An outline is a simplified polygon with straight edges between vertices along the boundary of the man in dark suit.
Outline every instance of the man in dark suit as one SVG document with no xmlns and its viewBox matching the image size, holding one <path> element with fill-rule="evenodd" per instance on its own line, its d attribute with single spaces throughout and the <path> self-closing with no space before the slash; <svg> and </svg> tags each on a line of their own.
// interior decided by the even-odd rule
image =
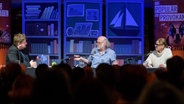
<svg viewBox="0 0 184 104">
<path fill-rule="evenodd" d="M 23 34 L 17 33 L 19 34 L 15 34 L 13 40 L 13 45 L 10 46 L 7 53 L 6 60 L 6 64 L 10 63 L 11 62 L 18 62 L 20 64 L 24 65 L 26 67 L 31 67 L 36 68 L 37 65 L 35 61 L 31 60 L 30 60 L 28 52 L 25 53 L 26 45 L 27 45 L 26 38 L 25 34 Z"/>
</svg>

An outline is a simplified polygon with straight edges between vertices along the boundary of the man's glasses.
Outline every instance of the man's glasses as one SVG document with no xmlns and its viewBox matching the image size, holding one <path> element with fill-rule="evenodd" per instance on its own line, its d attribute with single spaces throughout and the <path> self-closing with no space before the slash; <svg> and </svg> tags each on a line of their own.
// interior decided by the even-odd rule
<svg viewBox="0 0 184 104">
<path fill-rule="evenodd" d="M 97 44 L 100 44 L 104 42 L 102 42 L 97 42 Z"/>
</svg>

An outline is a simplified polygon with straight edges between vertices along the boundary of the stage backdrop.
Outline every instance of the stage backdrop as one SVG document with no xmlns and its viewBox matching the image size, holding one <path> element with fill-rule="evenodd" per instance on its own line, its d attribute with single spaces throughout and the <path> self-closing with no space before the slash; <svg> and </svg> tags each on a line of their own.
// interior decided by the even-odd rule
<svg viewBox="0 0 184 104">
<path fill-rule="evenodd" d="M 154 28 L 154 32 L 155 40 L 161 37 L 163 37 L 167 39 L 167 42 L 168 44 L 171 48 L 174 55 L 178 55 L 183 57 L 184 59 L 184 7 L 183 9 L 184 4 L 183 0 L 154 0 L 154 23 L 155 21 Z"/>
<path fill-rule="evenodd" d="M 0 65 L 5 64 L 5 62 L 7 50 L 11 43 L 11 37 L 10 33 L 11 27 L 10 25 L 11 21 L 10 23 L 11 18 L 9 17 L 11 17 L 10 14 L 11 4 L 11 0 L 0 0 Z"/>
</svg>

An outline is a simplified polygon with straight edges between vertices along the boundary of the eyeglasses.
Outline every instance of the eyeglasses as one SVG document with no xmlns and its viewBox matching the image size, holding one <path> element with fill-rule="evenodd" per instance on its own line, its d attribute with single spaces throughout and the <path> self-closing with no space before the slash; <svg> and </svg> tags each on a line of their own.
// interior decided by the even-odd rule
<svg viewBox="0 0 184 104">
<path fill-rule="evenodd" d="M 157 44 L 156 42 L 155 46 L 162 46 L 164 44 Z"/>
<path fill-rule="evenodd" d="M 97 44 L 100 44 L 104 42 L 102 42 L 97 42 Z"/>
</svg>

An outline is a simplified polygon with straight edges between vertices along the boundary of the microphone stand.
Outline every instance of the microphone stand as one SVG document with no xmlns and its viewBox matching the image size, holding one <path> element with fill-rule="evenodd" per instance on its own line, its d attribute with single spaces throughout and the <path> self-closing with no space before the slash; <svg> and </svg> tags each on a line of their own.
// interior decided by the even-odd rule
<svg viewBox="0 0 184 104">
<path fill-rule="evenodd" d="M 145 54 L 145 58 L 147 58 L 151 53 L 152 55 L 153 51 L 148 52 L 150 53 Z"/>
<path fill-rule="evenodd" d="M 61 59 L 61 62 L 59 63 L 69 63 L 69 62 L 71 58 L 65 58 Z"/>
</svg>

